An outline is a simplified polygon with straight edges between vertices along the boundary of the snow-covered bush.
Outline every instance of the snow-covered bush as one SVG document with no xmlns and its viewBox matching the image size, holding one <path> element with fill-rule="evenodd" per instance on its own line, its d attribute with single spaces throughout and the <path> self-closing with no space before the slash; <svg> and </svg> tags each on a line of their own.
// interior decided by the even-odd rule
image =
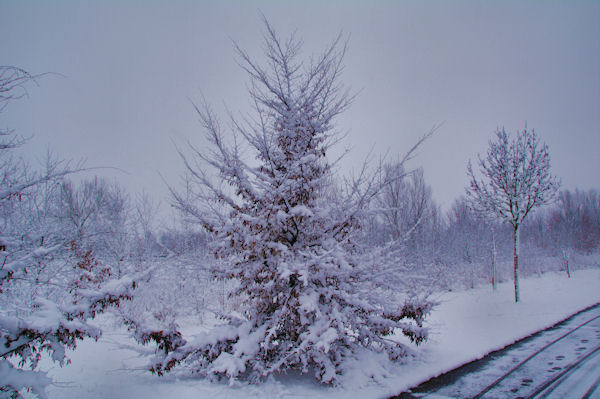
<svg viewBox="0 0 600 399">
<path fill-rule="evenodd" d="M 46 397 L 44 389 L 51 381 L 44 372 L 35 371 L 43 352 L 47 352 L 54 361 L 62 365 L 66 361 L 65 350 L 76 346 L 77 341 L 87 337 L 98 338 L 101 332 L 86 321 L 110 306 L 119 304 L 121 300 L 131 298 L 135 283 L 131 278 L 114 279 L 109 270 L 98 262 L 92 249 L 82 249 L 76 236 L 71 235 L 53 215 L 57 214 L 56 188 L 65 177 L 78 169 L 66 163 L 49 159 L 43 172 L 34 171 L 21 159 L 14 156 L 14 149 L 24 144 L 25 140 L 10 131 L 0 131 L 0 390 L 0 397 L 19 398 L 24 390 L 29 390 L 41 398 Z M 24 71 L 13 67 L 0 67 L 0 111 L 4 110 L 8 102 L 23 95 L 25 83 L 35 78 Z"/>
<path fill-rule="evenodd" d="M 368 251 L 356 243 L 355 236 L 360 229 L 361 214 L 382 185 L 364 171 L 341 190 L 333 189 L 335 178 L 326 153 L 339 139 L 334 128 L 334 118 L 349 107 L 352 97 L 339 82 L 345 48 L 338 38 L 319 56 L 304 62 L 299 60 L 300 42 L 293 37 L 283 42 L 265 20 L 266 67 L 256 63 L 241 48 L 236 48 L 242 66 L 251 78 L 250 95 L 254 108 L 254 116 L 233 121 L 234 144 L 228 145 L 217 117 L 206 103 L 196 109 L 213 148 L 208 151 L 194 150 L 193 157 L 182 155 L 191 179 L 187 186 L 197 190 L 194 195 L 174 193 L 175 205 L 188 216 L 193 216 L 214 238 L 213 252 L 218 260 L 214 276 L 238 281 L 231 295 L 243 300 L 241 311 L 223 315 L 224 325 L 187 342 L 173 325 L 158 330 L 132 321 L 132 328 L 140 342 L 158 342 L 157 354 L 151 366 L 151 370 L 161 375 L 179 364 L 196 374 L 234 379 L 239 376 L 255 383 L 269 375 L 287 371 L 312 372 L 321 383 L 335 383 L 342 372 L 345 361 L 364 349 L 387 354 L 390 359 L 400 359 L 410 353 L 406 346 L 393 339 L 395 333 L 403 334 L 418 345 L 428 335 L 422 324 L 431 303 L 397 293 L 401 270 L 378 249 Z M 256 156 L 249 164 L 242 155 L 242 141 Z M 217 171 L 216 181 L 210 171 Z"/>
<path fill-rule="evenodd" d="M 47 352 L 53 361 L 63 365 L 66 360 L 65 351 L 76 347 L 77 341 L 87 337 L 98 339 L 101 333 L 98 328 L 87 323 L 87 320 L 104 311 L 107 307 L 118 304 L 122 300 L 131 298 L 135 283 L 129 278 L 110 281 L 94 289 L 78 289 L 73 291 L 73 300 L 71 304 L 60 305 L 48 299 L 41 297 L 36 298 L 34 305 L 27 316 L 16 316 L 4 311 L 0 314 L 0 393 L 8 395 L 7 397 L 20 397 L 19 392 L 23 389 L 28 389 L 42 398 L 46 397 L 44 389 L 51 381 L 44 372 L 35 371 L 43 352 Z M 10 283 L 13 275 L 9 275 L 0 282 L 1 288 Z"/>
</svg>

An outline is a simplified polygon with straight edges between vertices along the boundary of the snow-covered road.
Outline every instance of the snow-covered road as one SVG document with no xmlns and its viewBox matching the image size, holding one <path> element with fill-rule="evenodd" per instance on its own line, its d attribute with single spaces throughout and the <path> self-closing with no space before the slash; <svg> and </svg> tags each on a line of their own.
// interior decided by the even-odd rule
<svg viewBox="0 0 600 399">
<path fill-rule="evenodd" d="M 600 351 L 600 347 L 581 362 L 577 363 L 571 370 L 555 382 L 539 393 L 535 398 L 560 399 L 571 397 L 586 399 L 600 399 Z"/>
<path fill-rule="evenodd" d="M 595 385 L 600 374 L 600 304 L 583 311 L 559 324 L 493 353 L 481 359 L 424 384 L 419 388 L 413 389 L 414 393 L 402 397 L 425 398 L 512 398 L 555 397 L 559 398 L 592 396 L 596 390 Z"/>
</svg>

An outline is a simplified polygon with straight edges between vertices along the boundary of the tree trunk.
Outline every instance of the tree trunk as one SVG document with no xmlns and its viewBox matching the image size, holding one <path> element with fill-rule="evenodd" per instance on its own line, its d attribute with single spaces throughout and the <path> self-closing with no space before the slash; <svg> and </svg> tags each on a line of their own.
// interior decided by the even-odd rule
<svg viewBox="0 0 600 399">
<path fill-rule="evenodd" d="M 519 225 L 515 225 L 513 231 L 514 256 L 514 278 L 515 298 L 515 302 L 518 303 L 520 298 L 519 288 L 518 271 L 519 252 L 520 240 L 520 234 Z"/>
<path fill-rule="evenodd" d="M 495 232 L 493 228 L 492 231 L 492 243 L 493 247 L 492 249 L 491 270 L 491 283 L 493 290 L 496 290 L 496 259 L 497 253 L 495 237 Z"/>
<path fill-rule="evenodd" d="M 567 273 L 568 278 L 571 278 L 569 266 L 570 254 L 570 248 L 566 248 L 568 249 L 563 250 L 563 259 L 566 273 Z"/>
</svg>

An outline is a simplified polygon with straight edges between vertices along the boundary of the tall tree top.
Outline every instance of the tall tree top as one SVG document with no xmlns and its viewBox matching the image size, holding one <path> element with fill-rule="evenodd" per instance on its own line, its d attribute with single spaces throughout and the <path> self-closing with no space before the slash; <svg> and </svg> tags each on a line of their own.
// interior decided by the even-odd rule
<svg viewBox="0 0 600 399">
<path fill-rule="evenodd" d="M 482 213 L 495 216 L 508 221 L 515 227 L 519 226 L 533 208 L 547 204 L 553 201 L 560 185 L 559 180 L 550 173 L 550 157 L 547 145 L 540 141 L 534 130 L 526 128 L 522 131 L 518 131 L 515 137 L 511 139 L 504 128 L 497 130 L 495 140 L 490 141 L 488 150 L 485 158 L 478 156 L 481 178 L 476 177 L 470 162 L 467 171 L 470 181 L 467 191 L 467 195 L 475 209 Z"/>
</svg>

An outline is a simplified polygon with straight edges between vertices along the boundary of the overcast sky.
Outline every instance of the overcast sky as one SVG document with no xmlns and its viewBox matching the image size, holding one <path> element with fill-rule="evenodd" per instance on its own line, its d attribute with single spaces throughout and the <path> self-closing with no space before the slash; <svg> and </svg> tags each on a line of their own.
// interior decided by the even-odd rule
<svg viewBox="0 0 600 399">
<path fill-rule="evenodd" d="M 423 146 L 410 166 L 424 166 L 426 181 L 432 186 L 434 198 L 446 209 L 464 192 L 466 163 L 484 151 L 498 126 L 513 132 L 526 126 L 534 128 L 549 145 L 553 172 L 561 178 L 564 188 L 600 189 L 600 1 L 530 1 L 526 2 L 442 1 L 425 2 L 393 1 L 211 2 L 207 1 L 23 2 L 0 0 L 0 64 L 21 67 L 32 73 L 57 72 L 39 79 L 39 86 L 29 86 L 29 98 L 11 104 L 0 118 L 0 126 L 14 128 L 24 136 L 34 136 L 26 148 L 28 157 L 40 159 L 48 146 L 62 158 L 87 158 L 87 166 L 111 166 L 127 172 L 105 171 L 99 172 L 118 179 L 134 193 L 143 189 L 165 202 L 167 190 L 159 175 L 174 182 L 184 170 L 172 142 L 181 143 L 188 139 L 202 146 L 202 133 L 190 100 L 199 99 L 202 92 L 217 110 L 245 111 L 248 103 L 245 88 L 247 78 L 235 62 L 232 39 L 257 59 L 261 60 L 261 10 L 282 36 L 294 31 L 304 40 L 304 55 L 318 52 L 340 32 L 350 36 L 350 47 L 345 60 L 344 82 L 360 93 L 349 111 L 338 119 L 339 128 L 350 133 L 344 145 L 353 148 L 343 167 L 360 163 L 372 147 L 376 153 L 402 154 L 429 128 L 443 122 L 436 135 Z"/>
</svg>

